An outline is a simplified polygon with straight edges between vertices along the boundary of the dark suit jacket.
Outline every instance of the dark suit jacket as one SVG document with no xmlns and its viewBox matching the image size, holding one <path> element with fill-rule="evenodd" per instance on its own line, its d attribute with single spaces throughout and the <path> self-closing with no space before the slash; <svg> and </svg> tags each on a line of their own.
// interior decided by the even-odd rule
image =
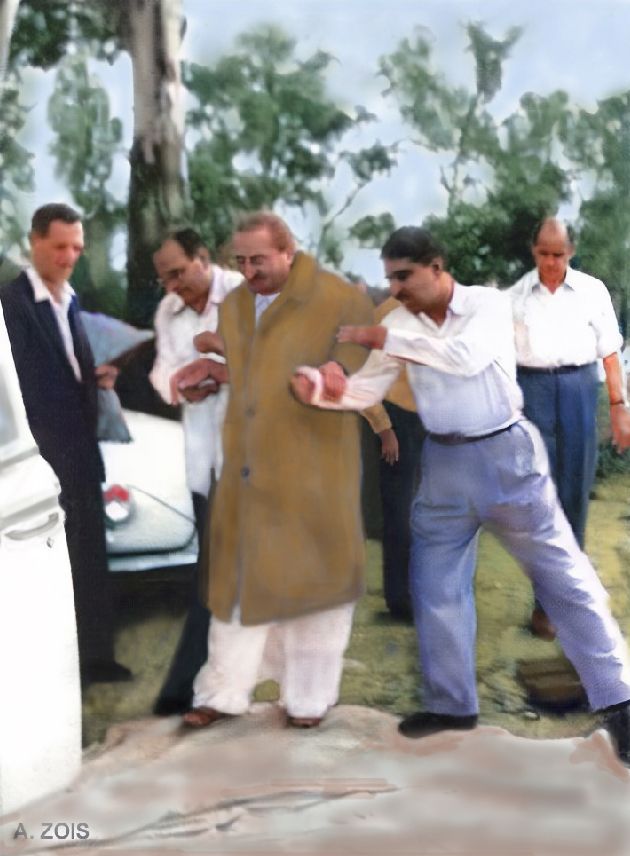
<svg viewBox="0 0 630 856">
<path fill-rule="evenodd" d="M 77 381 L 66 354 L 56 318 L 49 301 L 36 302 L 31 283 L 23 271 L 16 279 L 0 288 L 0 298 L 30 428 L 42 454 L 55 471 L 63 486 L 70 472 L 76 479 L 77 463 L 84 469 L 83 477 L 104 480 L 104 471 L 96 437 L 97 415 L 97 387 L 94 371 L 94 360 L 80 317 L 78 302 L 75 297 L 69 311 L 74 332 L 75 352 L 81 370 L 82 382 Z"/>
</svg>

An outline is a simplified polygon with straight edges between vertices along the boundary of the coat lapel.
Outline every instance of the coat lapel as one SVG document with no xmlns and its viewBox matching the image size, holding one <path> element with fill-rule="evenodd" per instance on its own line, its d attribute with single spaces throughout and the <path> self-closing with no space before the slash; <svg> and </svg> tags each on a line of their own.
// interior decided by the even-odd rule
<svg viewBox="0 0 630 856">
<path fill-rule="evenodd" d="M 85 380 L 93 372 L 94 366 L 94 362 L 88 337 L 83 324 L 77 299 L 75 295 L 72 299 L 69 309 L 69 323 L 72 335 L 75 355 L 80 367 L 82 378 Z"/>
<path fill-rule="evenodd" d="M 227 339 L 235 338 L 239 343 L 239 353 L 241 364 L 244 368 L 247 363 L 256 325 L 255 320 L 255 299 L 245 282 L 235 290 L 236 308 L 236 313 L 232 318 L 233 329 Z"/>
<path fill-rule="evenodd" d="M 76 381 L 75 375 L 68 359 L 54 311 L 48 300 L 37 302 L 34 297 L 32 286 L 25 273 L 23 286 L 26 299 L 32 308 L 33 316 L 42 333 L 42 337 L 54 348 L 72 379 Z M 84 368 L 79 360 L 82 373 Z"/>
<path fill-rule="evenodd" d="M 286 304 L 292 301 L 302 302 L 306 301 L 313 286 L 317 267 L 316 260 L 298 250 L 289 275 L 279 295 L 262 314 L 256 329 L 260 331 L 273 322 Z"/>
</svg>

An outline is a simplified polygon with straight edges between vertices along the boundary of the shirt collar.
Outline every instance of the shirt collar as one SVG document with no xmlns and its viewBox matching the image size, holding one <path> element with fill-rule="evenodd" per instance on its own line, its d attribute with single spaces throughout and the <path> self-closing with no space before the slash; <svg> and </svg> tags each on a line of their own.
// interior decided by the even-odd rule
<svg viewBox="0 0 630 856">
<path fill-rule="evenodd" d="M 453 280 L 453 293 L 449 304 L 446 310 L 458 315 L 463 315 L 465 311 L 465 298 L 466 296 L 465 287 Z"/>
<path fill-rule="evenodd" d="M 31 266 L 26 269 L 26 273 L 32 286 L 34 295 L 35 302 L 39 303 L 47 300 L 54 304 L 55 302 L 51 292 L 44 283 L 41 277 L 34 267 Z M 63 308 L 67 308 L 70 304 L 75 294 L 74 290 L 66 280 L 63 285 L 60 292 L 60 304 Z"/>
<path fill-rule="evenodd" d="M 530 272 L 527 284 L 529 293 L 532 293 L 536 289 L 541 289 L 545 288 L 540 280 L 538 271 L 536 268 Z M 572 290 L 575 290 L 576 286 L 576 271 L 569 266 L 567 266 L 564 280 L 560 287 L 564 284 Z"/>
<path fill-rule="evenodd" d="M 212 265 L 212 277 L 207 307 L 208 307 L 212 304 L 218 305 L 222 303 L 226 295 L 226 290 L 225 273 L 223 269 L 215 265 Z"/>
<path fill-rule="evenodd" d="M 211 265 L 212 275 L 210 283 L 208 298 L 204 308 L 201 313 L 196 313 L 194 309 L 186 304 L 184 302 L 179 295 L 173 294 L 175 305 L 173 309 L 173 315 L 177 315 L 188 309 L 196 314 L 205 315 L 210 309 L 214 305 L 218 306 L 223 300 L 225 296 L 225 280 L 223 274 L 223 270 L 215 265 Z"/>
</svg>

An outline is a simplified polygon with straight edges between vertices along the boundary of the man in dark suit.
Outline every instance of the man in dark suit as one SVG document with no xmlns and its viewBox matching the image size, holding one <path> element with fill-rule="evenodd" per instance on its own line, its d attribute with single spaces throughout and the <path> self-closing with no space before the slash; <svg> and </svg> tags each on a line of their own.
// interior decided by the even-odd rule
<svg viewBox="0 0 630 856">
<path fill-rule="evenodd" d="M 101 484 L 105 474 L 96 436 L 97 414 L 97 386 L 112 388 L 116 372 L 106 365 L 95 369 L 93 357 L 80 317 L 78 301 L 67 280 L 83 250 L 83 232 L 79 214 L 64 204 L 49 204 L 38 209 L 33 216 L 30 238 L 33 265 L 0 289 L 0 297 L 30 428 L 42 455 L 52 467 L 61 485 L 60 502 L 66 514 L 66 536 L 72 571 L 82 683 L 84 687 L 93 682 L 130 680 L 131 672 L 114 660 L 113 614 L 108 575 Z"/>
</svg>

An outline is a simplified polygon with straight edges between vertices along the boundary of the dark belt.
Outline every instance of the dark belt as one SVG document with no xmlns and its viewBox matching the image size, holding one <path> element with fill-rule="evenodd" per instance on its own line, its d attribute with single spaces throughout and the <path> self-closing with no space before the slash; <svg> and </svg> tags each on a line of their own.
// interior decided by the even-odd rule
<svg viewBox="0 0 630 856">
<path fill-rule="evenodd" d="M 570 365 L 555 367 L 541 367 L 517 366 L 517 372 L 521 374 L 540 374 L 544 375 L 565 374 L 583 370 L 592 367 L 595 363 L 587 363 L 589 364 L 575 365 Z"/>
<path fill-rule="evenodd" d="M 427 437 L 437 443 L 446 446 L 453 446 L 471 443 L 487 439 L 501 434 L 511 429 L 517 423 L 513 423 L 491 432 L 482 435 L 472 436 L 468 436 L 455 433 L 449 434 L 435 434 L 428 431 Z"/>
</svg>

